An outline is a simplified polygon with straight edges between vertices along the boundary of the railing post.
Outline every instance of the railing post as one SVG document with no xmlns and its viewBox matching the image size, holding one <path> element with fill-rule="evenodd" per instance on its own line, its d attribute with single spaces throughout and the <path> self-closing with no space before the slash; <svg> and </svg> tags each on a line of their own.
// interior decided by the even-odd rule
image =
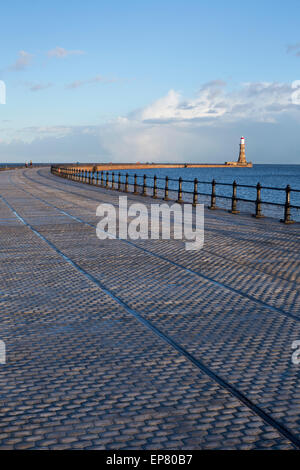
<svg viewBox="0 0 300 470">
<path fill-rule="evenodd" d="M 193 206 L 196 206 L 198 203 L 198 181 L 196 177 L 194 180 L 194 184 L 193 201 Z"/>
<path fill-rule="evenodd" d="M 134 189 L 133 194 L 137 195 L 138 194 L 137 183 L 137 174 L 134 174 Z"/>
<path fill-rule="evenodd" d="M 253 217 L 258 218 L 260 218 L 264 217 L 262 213 L 261 206 L 261 186 L 259 182 L 256 187 L 257 191 L 256 202 L 256 207 L 255 214 L 253 214 Z"/>
<path fill-rule="evenodd" d="M 125 180 L 125 187 L 124 191 L 127 192 L 128 192 L 128 173 L 126 173 Z"/>
<path fill-rule="evenodd" d="M 111 189 L 114 190 L 115 188 L 114 173 L 113 171 L 112 174 L 112 180 Z"/>
<path fill-rule="evenodd" d="M 165 181 L 165 191 L 164 200 L 168 201 L 169 199 L 168 195 L 169 193 L 169 189 L 168 184 L 169 180 L 168 176 L 166 176 Z"/>
<path fill-rule="evenodd" d="M 103 177 L 103 171 L 101 171 L 101 173 L 100 186 L 103 187 L 104 186 Z"/>
<path fill-rule="evenodd" d="M 284 215 L 284 219 L 281 219 L 280 222 L 287 224 L 291 224 L 295 222 L 291 219 L 290 196 L 291 189 L 290 185 L 287 185 L 286 188 L 286 198 Z"/>
<path fill-rule="evenodd" d="M 98 187 L 99 183 L 99 172 L 97 169 L 96 174 L 96 184 Z"/>
<path fill-rule="evenodd" d="M 229 212 L 233 214 L 237 214 L 240 212 L 237 209 L 237 184 L 235 180 L 233 183 L 232 200 L 232 206 L 230 211 Z"/>
<path fill-rule="evenodd" d="M 106 173 L 106 177 L 105 188 L 108 189 L 109 183 L 109 175 L 107 171 Z"/>
<path fill-rule="evenodd" d="M 88 171 L 88 184 L 91 184 L 91 171 Z"/>
<path fill-rule="evenodd" d="M 179 177 L 178 184 L 178 197 L 176 202 L 178 203 L 182 203 L 183 202 L 182 199 L 182 179 L 183 178 Z"/>
<path fill-rule="evenodd" d="M 157 178 L 155 174 L 154 178 L 153 191 L 153 193 L 152 198 L 156 199 L 157 197 Z"/>
<path fill-rule="evenodd" d="M 118 191 L 121 191 L 121 175 L 119 171 L 118 176 Z"/>
<path fill-rule="evenodd" d="M 211 194 L 211 203 L 209 207 L 210 210 L 215 210 L 216 208 L 216 182 L 213 178 L 211 185 L 212 185 Z"/>
<path fill-rule="evenodd" d="M 143 183 L 142 196 L 147 196 L 147 194 L 146 187 L 147 189 L 146 182 L 146 176 L 144 173 L 143 179 Z"/>
</svg>

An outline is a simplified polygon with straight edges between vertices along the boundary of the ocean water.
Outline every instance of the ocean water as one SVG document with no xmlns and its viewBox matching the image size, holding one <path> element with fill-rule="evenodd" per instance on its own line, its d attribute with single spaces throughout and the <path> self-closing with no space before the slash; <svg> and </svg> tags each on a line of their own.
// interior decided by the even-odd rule
<svg viewBox="0 0 300 470">
<path fill-rule="evenodd" d="M 1 163 L 0 161 L 0 168 L 13 167 L 17 167 L 21 166 L 20 167 L 24 166 L 24 164 L 16 163 Z"/>
<path fill-rule="evenodd" d="M 164 169 L 134 170 L 127 171 L 131 175 L 135 173 L 141 176 L 146 174 L 149 181 L 147 184 L 152 185 L 154 175 L 163 179 L 158 181 L 158 187 L 163 188 L 165 184 L 163 180 L 166 176 L 177 181 L 170 181 L 169 186 L 170 190 L 176 191 L 178 187 L 178 177 L 183 178 L 183 191 L 193 191 L 193 184 L 184 181 L 198 179 L 198 191 L 203 194 L 199 196 L 199 201 L 209 205 L 209 197 L 211 190 L 211 182 L 214 178 L 217 183 L 227 183 L 233 184 L 234 179 L 238 184 L 256 186 L 258 182 L 263 186 L 267 188 L 272 187 L 284 189 L 289 184 L 291 188 L 300 191 L 300 165 L 254 165 L 253 168 L 202 168 Z M 251 212 L 255 211 L 256 188 L 244 188 L 238 187 L 236 197 L 253 201 L 253 203 L 249 203 L 241 201 L 238 202 L 238 209 L 245 212 Z M 217 201 L 217 205 L 221 208 L 230 209 L 231 201 L 221 196 L 231 197 L 232 193 L 232 186 L 217 186 L 216 187 Z M 261 194 L 262 201 L 273 203 L 285 203 L 285 191 L 278 191 L 266 189 L 262 189 Z M 281 218 L 283 215 L 283 208 L 264 203 L 262 207 L 264 215 Z M 299 209 L 292 209 L 292 215 L 295 220 L 300 221 L 300 192 L 295 192 L 291 191 L 291 204 L 295 206 L 299 206 Z M 190 200 L 192 195 L 186 194 L 185 199 Z M 142 185 L 142 177 L 137 181 Z M 173 196 L 177 196 L 174 192 Z"/>
</svg>

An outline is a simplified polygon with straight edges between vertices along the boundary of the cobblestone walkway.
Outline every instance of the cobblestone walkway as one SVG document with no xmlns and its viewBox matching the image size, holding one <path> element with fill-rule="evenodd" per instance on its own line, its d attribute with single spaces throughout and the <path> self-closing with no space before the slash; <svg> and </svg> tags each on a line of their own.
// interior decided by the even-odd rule
<svg viewBox="0 0 300 470">
<path fill-rule="evenodd" d="M 100 202 L 118 203 L 119 193 L 65 180 L 51 175 L 49 168 L 0 172 L 0 339 L 6 343 L 7 363 L 0 366 L 0 449 L 300 449 L 300 366 L 292 363 L 292 342 L 300 339 L 300 224 L 285 226 L 272 219 L 257 220 L 245 215 L 236 216 L 221 211 L 205 213 L 205 245 L 202 251 L 186 251 L 182 241 L 147 241 L 99 240 L 96 236 L 96 208 Z M 152 199 L 129 195 L 129 200 L 151 204 Z"/>
</svg>

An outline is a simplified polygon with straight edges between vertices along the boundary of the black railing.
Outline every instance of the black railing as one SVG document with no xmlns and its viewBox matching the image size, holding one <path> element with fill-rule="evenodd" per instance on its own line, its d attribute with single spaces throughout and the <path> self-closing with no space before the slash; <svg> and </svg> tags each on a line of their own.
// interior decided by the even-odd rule
<svg viewBox="0 0 300 470">
<path fill-rule="evenodd" d="M 175 179 L 167 177 L 162 177 L 132 174 L 110 171 L 84 170 L 74 167 L 71 168 L 51 165 L 51 172 L 56 175 L 67 179 L 97 186 L 108 189 L 132 193 L 155 198 L 160 197 L 166 201 L 171 200 L 169 192 L 176 193 L 175 199 L 177 203 L 192 203 L 195 207 L 199 202 L 199 196 L 207 196 L 210 200 L 209 209 L 213 210 L 218 209 L 217 204 L 217 199 L 222 199 L 230 201 L 231 205 L 229 212 L 235 215 L 239 213 L 238 207 L 241 202 L 252 203 L 255 205 L 255 211 L 252 217 L 259 218 L 264 217 L 262 206 L 267 205 L 283 208 L 283 217 L 279 220 L 286 224 L 290 224 L 294 222 L 291 216 L 291 210 L 294 209 L 300 210 L 300 206 L 291 203 L 291 193 L 300 193 L 299 189 L 293 189 L 288 185 L 284 188 L 262 186 L 259 182 L 256 186 L 252 185 L 239 184 L 235 181 L 232 183 L 219 183 L 214 180 L 210 181 L 198 181 L 197 177 L 193 180 Z M 280 192 L 285 195 L 285 202 L 266 201 L 261 199 L 261 190 Z M 256 191 L 256 199 L 247 199 L 238 195 L 238 188 L 251 189 Z M 231 187 L 231 195 L 217 194 L 217 187 Z M 199 191 L 199 185 L 211 188 L 208 192 Z M 190 201 L 183 198 L 184 194 L 189 196 Z M 188 183 L 189 189 L 184 189 L 183 185 Z M 169 188 L 170 181 L 173 185 L 172 189 Z M 149 185 L 149 181 L 153 180 L 153 184 Z"/>
</svg>

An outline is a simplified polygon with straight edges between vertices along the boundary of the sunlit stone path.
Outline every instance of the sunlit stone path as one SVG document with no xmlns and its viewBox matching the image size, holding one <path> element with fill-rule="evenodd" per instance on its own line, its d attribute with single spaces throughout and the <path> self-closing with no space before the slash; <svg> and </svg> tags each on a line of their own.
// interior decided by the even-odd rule
<svg viewBox="0 0 300 470">
<path fill-rule="evenodd" d="M 292 362 L 292 343 L 300 340 L 300 224 L 286 226 L 273 219 L 257 220 L 248 215 L 205 210 L 205 245 L 201 251 L 186 251 L 184 242 L 176 240 L 99 240 L 96 236 L 96 207 L 102 202 L 117 204 L 120 193 L 65 180 L 52 175 L 49 168 L 0 172 L 0 340 L 6 344 L 6 364 L 0 364 L 0 449 L 300 449 L 300 366 Z M 129 202 L 153 203 L 151 198 L 128 195 Z"/>
</svg>

